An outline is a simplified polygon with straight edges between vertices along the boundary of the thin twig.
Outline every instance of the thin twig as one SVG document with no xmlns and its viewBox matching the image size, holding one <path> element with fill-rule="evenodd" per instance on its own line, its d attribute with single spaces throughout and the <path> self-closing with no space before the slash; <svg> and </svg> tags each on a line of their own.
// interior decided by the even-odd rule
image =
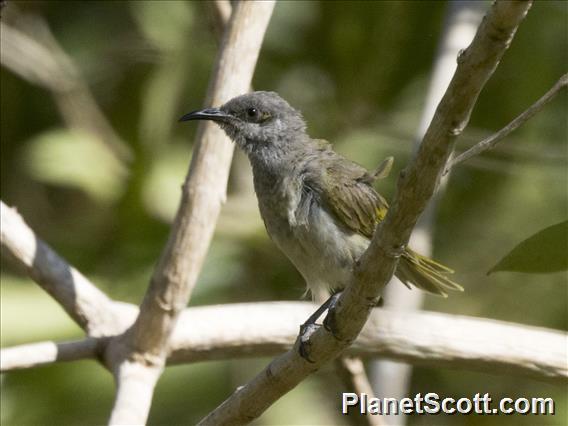
<svg viewBox="0 0 568 426">
<path fill-rule="evenodd" d="M 20 369 L 36 367 L 51 364 L 57 362 L 63 362 L 96 358 L 98 350 L 102 341 L 100 338 L 87 338 L 79 341 L 63 342 L 59 343 L 53 342 L 44 342 L 22 345 L 9 348 L 5 348 L 0 351 L 0 372 L 5 372 Z"/>
<path fill-rule="evenodd" d="M 494 147 L 507 136 L 522 125 L 540 111 L 563 89 L 568 87 L 568 72 L 560 78 L 551 89 L 532 105 L 503 128 L 453 159 L 448 165 L 444 171 L 444 175 L 448 173 L 455 166 Z"/>
<path fill-rule="evenodd" d="M 334 358 L 354 341 L 361 330 L 387 282 L 391 279 L 396 268 L 401 248 L 406 246 L 416 222 L 433 194 L 456 139 L 466 126 L 480 92 L 494 71 L 513 38 L 516 31 L 531 5 L 531 1 L 496 1 L 480 26 L 472 43 L 459 57 L 458 67 L 450 85 L 439 106 L 415 158 L 401 175 L 394 201 L 382 225 L 378 228 L 353 277 L 353 281 L 340 296 L 333 313 L 329 318 L 328 324 L 333 324 L 334 334 L 322 327 L 311 335 L 307 346 L 311 362 L 300 356 L 297 347 L 274 359 L 262 372 L 241 388 L 201 421 L 202 425 L 247 424 L 259 416 L 273 403 L 324 364 Z"/>
</svg>

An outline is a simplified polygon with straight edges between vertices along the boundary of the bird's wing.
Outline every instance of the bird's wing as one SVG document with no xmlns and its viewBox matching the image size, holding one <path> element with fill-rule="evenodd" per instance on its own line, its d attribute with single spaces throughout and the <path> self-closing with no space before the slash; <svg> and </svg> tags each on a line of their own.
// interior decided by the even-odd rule
<svg viewBox="0 0 568 426">
<path fill-rule="evenodd" d="M 370 186 L 374 179 L 364 168 L 348 160 L 330 149 L 325 152 L 324 159 L 317 182 L 311 183 L 315 188 L 321 199 L 329 208 L 339 221 L 349 229 L 365 236 L 371 238 L 378 223 L 385 218 L 388 207 L 387 201 Z"/>
<path fill-rule="evenodd" d="M 325 204 L 338 221 L 349 229 L 367 237 L 371 238 L 378 223 L 385 218 L 388 208 L 388 203 L 371 186 L 375 178 L 362 167 L 342 157 L 330 149 L 323 146 L 318 156 L 318 167 L 313 169 L 313 174 L 311 181 L 305 182 L 315 191 L 321 202 Z M 398 278 L 407 286 L 411 284 L 426 291 L 447 297 L 447 290 L 454 290 L 463 291 L 463 288 L 448 277 L 453 271 L 435 261 L 406 248 L 403 253 L 396 273 Z M 380 167 L 378 175 L 382 175 Z"/>
</svg>

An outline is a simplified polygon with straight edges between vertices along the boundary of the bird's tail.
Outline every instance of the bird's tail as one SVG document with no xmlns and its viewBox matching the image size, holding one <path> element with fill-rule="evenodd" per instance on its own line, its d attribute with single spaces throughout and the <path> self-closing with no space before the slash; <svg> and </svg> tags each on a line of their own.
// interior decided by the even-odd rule
<svg viewBox="0 0 568 426">
<path fill-rule="evenodd" d="M 440 296 L 447 297 L 447 290 L 463 291 L 463 287 L 451 280 L 448 276 L 455 271 L 427 257 L 421 255 L 408 248 L 407 248 L 400 258 L 399 264 L 395 275 L 409 288 L 411 284 L 418 288 Z"/>
</svg>

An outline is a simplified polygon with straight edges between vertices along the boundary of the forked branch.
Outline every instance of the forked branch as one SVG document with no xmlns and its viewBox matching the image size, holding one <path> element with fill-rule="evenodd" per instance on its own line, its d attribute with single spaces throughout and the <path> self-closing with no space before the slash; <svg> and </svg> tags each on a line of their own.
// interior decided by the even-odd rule
<svg viewBox="0 0 568 426">
<path fill-rule="evenodd" d="M 512 132 L 518 128 L 540 111 L 563 89 L 568 88 L 568 73 L 563 75 L 547 93 L 546 93 L 537 101 L 503 128 L 453 159 L 444 170 L 444 174 L 447 174 L 453 167 L 466 161 L 472 157 L 476 156 L 488 150 L 493 148 L 501 141 Z"/>
</svg>

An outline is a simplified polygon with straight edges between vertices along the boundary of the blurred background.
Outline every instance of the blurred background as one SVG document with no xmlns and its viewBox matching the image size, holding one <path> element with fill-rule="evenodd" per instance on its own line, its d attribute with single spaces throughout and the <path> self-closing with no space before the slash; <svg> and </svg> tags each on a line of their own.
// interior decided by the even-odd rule
<svg viewBox="0 0 568 426">
<path fill-rule="evenodd" d="M 139 304 L 179 202 L 180 188 L 190 160 L 196 126 L 176 123 L 182 114 L 201 107 L 219 43 L 210 2 L 156 1 L 32 1 L 9 1 L 2 11 L 2 67 L 0 71 L 1 199 L 17 209 L 38 235 L 115 299 Z M 311 136 L 329 139 L 339 152 L 371 169 L 389 154 L 396 158 L 391 176 L 378 184 L 386 199 L 392 198 L 397 175 L 411 156 L 448 3 L 441 1 L 340 2 L 280 1 L 275 9 L 253 80 L 255 90 L 275 90 L 305 114 Z M 568 98 L 565 91 L 545 109 L 493 150 L 454 169 L 434 217 L 433 256 L 457 271 L 456 279 L 467 290 L 446 300 L 427 296 L 425 309 L 567 330 L 567 273 L 537 275 L 500 272 L 487 277 L 486 272 L 523 239 L 568 217 L 567 138 Z M 299 299 L 304 291 L 304 281 L 268 238 L 258 213 L 247 160 L 236 152 L 228 194 L 209 255 L 189 305 Z M 481 95 L 469 126 L 456 148 L 459 153 L 505 125 L 547 91 L 568 67 L 568 2 L 559 1 L 536 2 L 502 62 Z M 1 375 L 1 422 L 6 425 L 106 423 L 112 404 L 114 387 L 111 376 L 95 363 L 85 361 Z M 148 424 L 192 424 L 219 404 L 235 387 L 247 381 L 267 363 L 267 359 L 220 361 L 168 368 L 157 387 Z M 44 340 L 80 338 L 82 332 L 47 295 L 3 260 L 1 280 L 1 346 Z M 499 424 L 556 425 L 566 422 L 566 388 L 521 378 L 421 367 L 414 369 L 409 394 L 430 392 L 459 397 L 488 392 L 493 397 L 554 397 L 558 406 L 556 416 L 500 416 Z M 337 413 L 341 386 L 331 366 L 308 379 L 264 414 L 257 424 L 347 424 Z M 410 416 L 407 424 L 494 425 L 496 418 L 474 416 L 430 417 Z"/>
</svg>

